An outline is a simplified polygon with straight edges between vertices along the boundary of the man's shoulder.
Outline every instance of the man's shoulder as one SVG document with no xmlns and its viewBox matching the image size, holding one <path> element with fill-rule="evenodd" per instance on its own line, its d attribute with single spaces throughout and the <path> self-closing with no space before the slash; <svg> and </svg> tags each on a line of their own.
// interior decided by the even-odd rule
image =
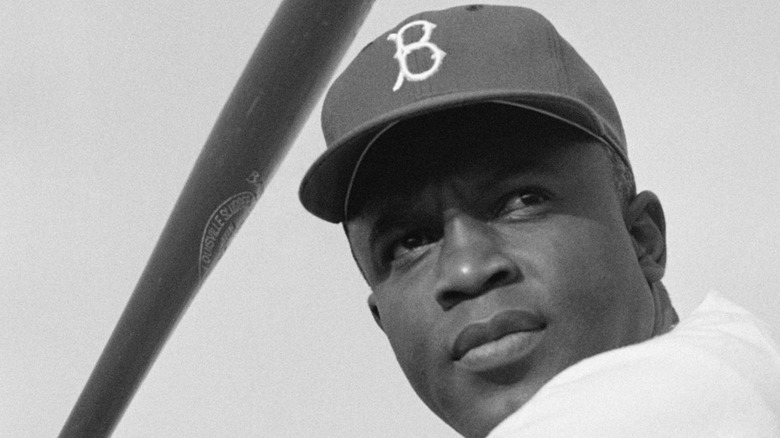
<svg viewBox="0 0 780 438">
<path fill-rule="evenodd" d="M 524 407 L 508 418 L 493 431 L 489 438 L 528 436 L 625 436 L 629 433 L 633 436 L 780 436 L 780 358 L 780 354 L 767 326 L 744 309 L 715 293 L 710 293 L 699 306 L 672 331 L 642 343 L 599 354 L 572 366 L 548 382 Z"/>
</svg>

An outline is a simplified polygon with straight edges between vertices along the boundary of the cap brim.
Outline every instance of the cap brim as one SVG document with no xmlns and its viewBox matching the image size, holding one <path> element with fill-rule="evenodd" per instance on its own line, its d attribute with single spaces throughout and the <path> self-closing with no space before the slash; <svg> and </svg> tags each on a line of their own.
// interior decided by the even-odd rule
<svg viewBox="0 0 780 438">
<path fill-rule="evenodd" d="M 302 203 L 309 212 L 329 222 L 338 223 L 345 220 L 345 203 L 351 181 L 359 161 L 370 141 L 389 124 L 442 110 L 479 103 L 493 102 L 521 108 L 543 114 L 573 126 L 579 129 L 610 146 L 628 163 L 627 157 L 616 142 L 616 133 L 608 132 L 607 125 L 588 105 L 571 97 L 546 93 L 519 93 L 515 90 L 482 90 L 469 92 L 455 93 L 431 97 L 388 112 L 357 127 L 333 144 L 329 148 L 311 167 L 304 177 L 299 190 L 299 196 Z"/>
</svg>

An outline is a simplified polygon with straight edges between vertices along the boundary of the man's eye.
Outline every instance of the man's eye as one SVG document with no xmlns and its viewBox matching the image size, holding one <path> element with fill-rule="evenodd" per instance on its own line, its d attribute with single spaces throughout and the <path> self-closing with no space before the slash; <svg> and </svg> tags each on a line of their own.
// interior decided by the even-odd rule
<svg viewBox="0 0 780 438">
<path fill-rule="evenodd" d="M 420 230 L 404 234 L 404 235 L 392 244 L 390 254 L 391 260 L 399 260 L 422 248 L 435 242 L 435 238 L 431 232 L 424 230 Z"/>
<path fill-rule="evenodd" d="M 506 198 L 501 208 L 501 216 L 506 215 L 521 214 L 527 212 L 530 208 L 538 206 L 544 203 L 550 199 L 544 192 L 537 190 L 531 190 L 515 193 Z"/>
</svg>

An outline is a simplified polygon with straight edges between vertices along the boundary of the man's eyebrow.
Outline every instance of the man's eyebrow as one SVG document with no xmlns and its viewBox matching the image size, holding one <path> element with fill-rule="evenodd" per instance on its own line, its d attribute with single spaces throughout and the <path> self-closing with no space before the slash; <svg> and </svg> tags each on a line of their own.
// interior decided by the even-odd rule
<svg viewBox="0 0 780 438">
<path fill-rule="evenodd" d="M 412 216 L 406 209 L 402 208 L 403 204 L 398 202 L 394 203 L 390 202 L 371 214 L 373 218 L 369 218 L 370 231 L 369 236 L 369 242 L 373 243 L 384 234 L 392 230 L 415 222 Z"/>
</svg>

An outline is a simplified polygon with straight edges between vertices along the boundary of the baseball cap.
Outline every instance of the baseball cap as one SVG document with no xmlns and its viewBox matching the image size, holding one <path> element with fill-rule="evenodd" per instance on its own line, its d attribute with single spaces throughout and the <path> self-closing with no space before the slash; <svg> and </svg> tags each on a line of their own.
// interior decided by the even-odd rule
<svg viewBox="0 0 780 438">
<path fill-rule="evenodd" d="M 400 121 L 446 109 L 488 102 L 506 104 L 545 115 L 576 127 L 612 148 L 630 167 L 622 124 L 614 101 L 598 76 L 544 16 L 525 7 L 473 5 L 420 13 L 410 17 L 366 46 L 329 88 L 324 101 L 321 122 L 327 148 L 306 173 L 300 187 L 299 196 L 304 207 L 314 215 L 333 223 L 344 222 L 351 185 L 362 158 L 379 136 Z"/>
</svg>

